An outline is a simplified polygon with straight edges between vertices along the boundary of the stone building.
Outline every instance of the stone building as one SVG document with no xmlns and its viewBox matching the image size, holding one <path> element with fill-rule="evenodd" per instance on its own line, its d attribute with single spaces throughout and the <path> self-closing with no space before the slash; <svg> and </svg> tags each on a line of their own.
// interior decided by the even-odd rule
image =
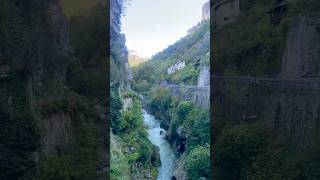
<svg viewBox="0 0 320 180">
<path fill-rule="evenodd" d="M 179 70 L 182 70 L 185 66 L 185 62 L 184 61 L 182 62 L 178 62 L 172 66 L 168 68 L 167 73 L 170 74 L 174 73 Z"/>
<path fill-rule="evenodd" d="M 212 11 L 213 15 L 213 24 L 214 24 L 219 27 L 220 26 L 225 24 L 230 23 L 236 20 L 240 13 L 240 0 L 215 0 L 213 3 Z"/>
</svg>

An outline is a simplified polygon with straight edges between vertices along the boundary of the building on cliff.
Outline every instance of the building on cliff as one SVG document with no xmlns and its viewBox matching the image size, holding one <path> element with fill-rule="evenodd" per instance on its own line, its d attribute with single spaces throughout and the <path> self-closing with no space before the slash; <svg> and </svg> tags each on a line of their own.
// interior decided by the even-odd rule
<svg viewBox="0 0 320 180">
<path fill-rule="evenodd" d="M 170 74 L 174 73 L 179 70 L 182 70 L 185 66 L 185 62 L 184 61 L 182 62 L 178 62 L 172 66 L 168 68 L 167 73 Z"/>
<path fill-rule="evenodd" d="M 240 0 L 215 0 L 213 3 L 213 11 L 212 9 L 213 15 L 213 23 L 218 27 L 235 21 L 239 15 L 240 13 Z"/>
</svg>

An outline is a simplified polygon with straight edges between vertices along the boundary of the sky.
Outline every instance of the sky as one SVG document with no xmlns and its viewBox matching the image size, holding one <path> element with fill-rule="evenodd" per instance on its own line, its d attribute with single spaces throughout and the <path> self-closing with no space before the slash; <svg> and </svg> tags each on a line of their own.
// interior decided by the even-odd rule
<svg viewBox="0 0 320 180">
<path fill-rule="evenodd" d="M 135 50 L 140 56 L 149 58 L 156 53 L 161 51 L 181 38 L 187 35 L 187 30 L 189 29 L 201 21 L 202 15 L 202 5 L 209 0 L 130 0 L 129 5 L 128 4 L 122 18 L 122 32 L 125 33 L 126 39 L 126 45 L 129 50 Z"/>
</svg>

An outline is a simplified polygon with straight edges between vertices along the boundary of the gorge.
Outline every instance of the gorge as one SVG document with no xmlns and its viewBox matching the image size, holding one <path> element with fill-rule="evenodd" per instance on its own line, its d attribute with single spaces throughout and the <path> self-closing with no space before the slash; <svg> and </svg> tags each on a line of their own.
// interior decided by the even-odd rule
<svg viewBox="0 0 320 180">
<path fill-rule="evenodd" d="M 192 32 L 189 31 L 187 35 L 162 51 L 154 55 L 150 60 L 135 64 L 131 60 L 132 70 L 128 69 L 128 51 L 125 46 L 126 42 L 125 34 L 121 34 L 120 18 L 125 1 L 113 0 L 111 4 L 111 21 L 115 23 L 111 27 L 111 88 L 111 105 L 110 109 L 111 117 L 111 158 L 110 167 L 111 179 L 155 179 L 162 180 L 177 179 L 181 180 L 192 179 L 210 179 L 209 163 L 210 153 L 210 143 L 209 92 L 210 88 L 209 79 L 210 49 L 209 2 L 203 5 L 203 14 L 198 25 L 194 26 Z M 184 62 L 184 67 L 168 75 L 168 67 L 178 62 Z M 162 82 L 169 82 L 164 86 Z M 132 79 L 130 75 L 132 71 Z"/>
</svg>

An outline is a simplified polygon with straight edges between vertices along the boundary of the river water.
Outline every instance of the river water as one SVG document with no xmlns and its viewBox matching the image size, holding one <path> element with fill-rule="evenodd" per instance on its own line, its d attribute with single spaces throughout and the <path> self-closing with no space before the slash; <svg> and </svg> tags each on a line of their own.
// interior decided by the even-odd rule
<svg viewBox="0 0 320 180">
<path fill-rule="evenodd" d="M 165 138 L 164 140 L 165 130 L 160 127 L 160 123 L 159 121 L 155 119 L 155 117 L 149 114 L 145 111 L 143 109 L 144 123 L 148 126 L 147 130 L 148 134 L 148 138 L 151 142 L 153 144 L 159 147 L 160 151 L 160 155 L 161 165 L 158 169 L 158 176 L 157 180 L 170 180 L 174 170 L 175 161 L 177 158 L 169 143 Z M 160 131 L 164 131 L 163 132 L 161 136 Z"/>
</svg>

